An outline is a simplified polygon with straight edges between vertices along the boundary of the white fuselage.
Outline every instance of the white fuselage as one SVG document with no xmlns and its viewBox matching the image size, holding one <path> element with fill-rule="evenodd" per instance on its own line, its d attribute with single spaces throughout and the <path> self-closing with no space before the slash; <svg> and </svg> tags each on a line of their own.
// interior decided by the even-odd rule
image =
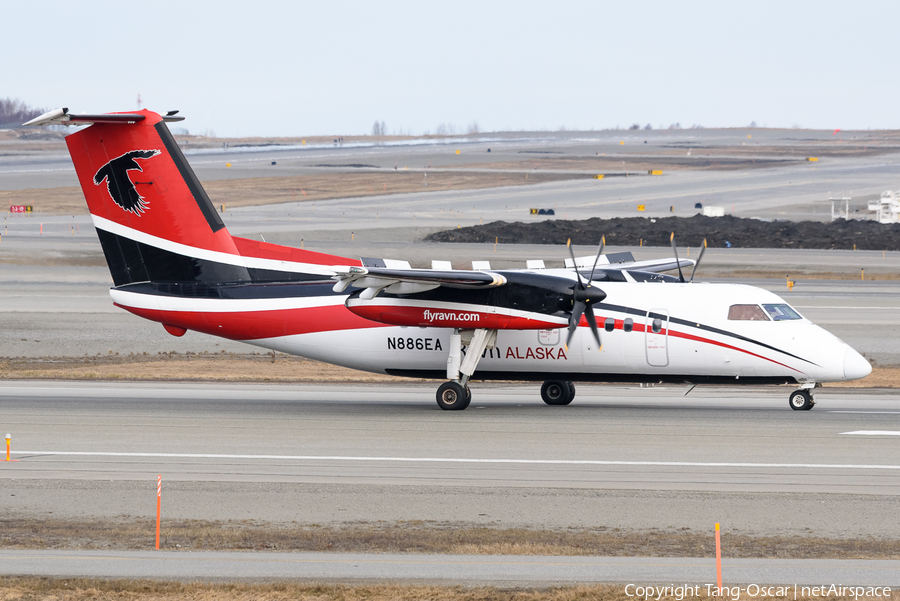
<svg viewBox="0 0 900 601">
<path fill-rule="evenodd" d="M 603 282 L 607 298 L 594 308 L 603 344 L 600 350 L 584 320 L 567 348 L 565 327 L 553 330 L 499 330 L 494 348 L 485 351 L 473 378 L 515 377 L 525 380 L 547 379 L 555 375 L 569 379 L 600 380 L 629 380 L 629 376 L 659 377 L 668 381 L 732 380 L 737 383 L 760 381 L 830 382 L 863 377 L 872 370 L 866 361 L 846 343 L 804 318 L 783 321 L 728 319 L 731 305 L 785 305 L 785 301 L 771 292 L 751 286 L 729 284 L 633 283 Z M 255 345 L 365 371 L 434 377 L 446 369 L 452 329 L 447 328 L 390 326 L 372 323 L 371 327 L 313 331 L 297 334 L 243 340 Z M 153 307 L 161 311 L 200 312 L 226 321 L 232 310 L 246 312 L 249 300 L 155 298 Z M 293 306 L 299 312 L 325 306 L 351 314 L 334 295 L 303 298 L 292 304 L 289 299 L 251 301 L 254 312 L 264 316 L 270 304 L 280 310 Z M 132 297 L 143 296 L 112 289 L 113 300 L 125 308 L 146 302 Z"/>
</svg>

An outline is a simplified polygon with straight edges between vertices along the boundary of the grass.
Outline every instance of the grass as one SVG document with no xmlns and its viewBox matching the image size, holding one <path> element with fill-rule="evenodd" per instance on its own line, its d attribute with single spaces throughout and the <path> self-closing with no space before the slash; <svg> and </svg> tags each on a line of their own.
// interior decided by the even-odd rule
<svg viewBox="0 0 900 601">
<path fill-rule="evenodd" d="M 489 587 L 436 586 L 395 584 L 373 584 L 361 585 L 288 583 L 266 584 L 229 583 L 231 584 L 163 582 L 147 580 L 109 580 L 74 578 L 59 578 L 8 577 L 0 579 L 0 600 L 30 601 L 36 599 L 53 599 L 59 601 L 131 601 L 135 599 L 167 601 L 171 600 L 204 601 L 216 600 L 229 601 L 288 600 L 311 601 L 405 601 L 409 600 L 454 601 L 576 601 L 585 600 L 623 601 L 627 599 L 622 586 L 602 585 L 523 589 Z"/>
<path fill-rule="evenodd" d="M 203 186 L 217 209 L 224 204 L 226 209 L 237 207 L 402 193 L 476 189 L 506 186 L 529 185 L 547 182 L 589 178 L 587 174 L 569 173 L 534 173 L 524 174 L 432 171 L 424 178 L 422 169 L 408 170 L 402 169 L 328 173 L 311 175 L 276 177 L 261 177 L 203 182 Z M 89 212 L 80 188 L 76 187 L 0 191 L 0 206 L 19 204 L 33 205 L 35 211 L 44 214 L 84 215 Z"/>
<path fill-rule="evenodd" d="M 621 531 L 615 528 L 535 530 L 420 521 L 360 523 L 331 526 L 312 524 L 274 524 L 245 521 L 164 520 L 161 531 L 161 548 L 166 550 L 342 552 L 495 555 L 662 557 L 709 557 L 715 554 L 714 538 L 708 533 L 698 533 L 685 529 L 678 531 Z M 0 519 L 0 549 L 60 549 L 151 550 L 155 541 L 155 521 L 144 519 L 124 517 L 110 520 Z M 877 559 L 900 559 L 900 548 L 895 541 L 878 539 L 836 539 L 796 536 L 753 536 L 725 532 L 722 536 L 723 551 L 734 558 Z"/>
<path fill-rule="evenodd" d="M 30 601 L 36 599 L 53 599 L 57 601 L 131 601 L 135 599 L 167 601 L 172 600 L 203 601 L 215 600 L 230 601 L 277 601 L 286 600 L 309 601 L 407 601 L 418 600 L 441 601 L 633 601 L 634 597 L 626 596 L 624 585 L 580 585 L 540 588 L 504 588 L 488 586 L 471 587 L 393 584 L 370 584 L 356 585 L 294 582 L 267 584 L 233 583 L 225 584 L 189 582 L 163 582 L 148 580 L 109 580 L 73 578 L 0 577 L 0 600 Z M 743 592 L 739 597 L 727 596 L 728 601 L 744 601 L 750 599 L 820 600 L 825 597 L 794 596 L 790 587 L 789 594 L 782 597 L 751 597 Z M 723 598 L 706 595 L 706 586 L 700 586 L 701 595 L 687 598 L 702 601 L 712 601 Z M 866 601 L 900 598 L 900 594 L 893 591 L 889 597 L 865 597 Z M 852 599 L 844 596 L 831 596 L 828 601 Z M 673 595 L 661 597 L 665 601 L 678 598 Z"/>
</svg>

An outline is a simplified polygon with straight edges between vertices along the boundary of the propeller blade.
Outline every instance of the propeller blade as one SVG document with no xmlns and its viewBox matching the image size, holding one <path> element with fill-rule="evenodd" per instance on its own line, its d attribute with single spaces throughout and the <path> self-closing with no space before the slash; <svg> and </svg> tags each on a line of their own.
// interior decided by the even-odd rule
<svg viewBox="0 0 900 601">
<path fill-rule="evenodd" d="M 575 301 L 569 322 L 567 339 L 565 345 L 567 350 L 570 342 L 580 322 L 582 314 L 584 313 L 587 304 L 582 301 Z"/>
<path fill-rule="evenodd" d="M 568 239 L 567 243 L 567 247 L 570 253 L 573 262 L 573 266 L 575 270 L 580 289 L 584 289 L 584 285 L 580 276 L 574 254 L 574 252 L 571 246 L 571 239 Z"/>
<path fill-rule="evenodd" d="M 585 316 L 587 320 L 595 339 L 597 342 L 599 351 L 602 351 L 602 344 L 592 306 L 588 304 L 585 310 Z"/>
<path fill-rule="evenodd" d="M 588 281 L 588 286 L 593 279 L 595 269 L 603 250 L 605 246 L 605 236 L 602 236 L 597 255 L 594 262 Z"/>
<path fill-rule="evenodd" d="M 702 260 L 703 255 L 707 247 L 707 241 L 705 238 L 703 242 L 703 246 L 701 252 L 692 270 L 691 276 L 689 281 L 693 283 L 694 275 Z"/>
<path fill-rule="evenodd" d="M 673 231 L 670 237 L 671 244 L 674 252 L 679 275 L 679 282 L 684 283 L 685 281 L 683 273 L 680 266 L 680 262 L 678 259 L 677 250 L 675 240 L 675 235 Z"/>
</svg>

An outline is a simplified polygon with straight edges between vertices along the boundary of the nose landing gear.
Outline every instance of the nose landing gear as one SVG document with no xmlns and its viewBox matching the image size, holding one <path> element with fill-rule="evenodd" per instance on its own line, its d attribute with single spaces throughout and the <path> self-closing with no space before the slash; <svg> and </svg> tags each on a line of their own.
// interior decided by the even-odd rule
<svg viewBox="0 0 900 601">
<path fill-rule="evenodd" d="M 810 410 L 815 404 L 815 399 L 810 393 L 808 389 L 801 389 L 793 392 L 789 397 L 789 406 L 794 410 Z"/>
</svg>

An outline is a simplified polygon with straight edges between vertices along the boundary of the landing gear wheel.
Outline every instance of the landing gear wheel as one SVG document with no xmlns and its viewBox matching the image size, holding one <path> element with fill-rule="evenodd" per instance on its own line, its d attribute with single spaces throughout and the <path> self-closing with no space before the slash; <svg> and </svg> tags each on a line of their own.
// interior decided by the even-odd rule
<svg viewBox="0 0 900 601">
<path fill-rule="evenodd" d="M 576 395 L 576 389 L 574 383 L 570 381 L 565 382 L 568 389 L 568 400 L 566 404 L 570 404 L 574 399 Z"/>
<path fill-rule="evenodd" d="M 546 381 L 541 388 L 541 396 L 543 400 L 547 405 L 558 406 L 567 405 L 571 403 L 575 395 L 575 387 L 571 382 L 561 381 Z"/>
<path fill-rule="evenodd" d="M 446 410 L 462 410 L 466 409 L 471 401 L 471 391 L 457 382 L 451 381 L 443 383 L 439 388 L 436 395 L 437 402 L 441 409 Z"/>
<path fill-rule="evenodd" d="M 809 410 L 813 407 L 815 403 L 812 397 L 808 391 L 804 389 L 800 389 L 790 394 L 789 401 L 790 408 L 794 410 Z"/>
</svg>

